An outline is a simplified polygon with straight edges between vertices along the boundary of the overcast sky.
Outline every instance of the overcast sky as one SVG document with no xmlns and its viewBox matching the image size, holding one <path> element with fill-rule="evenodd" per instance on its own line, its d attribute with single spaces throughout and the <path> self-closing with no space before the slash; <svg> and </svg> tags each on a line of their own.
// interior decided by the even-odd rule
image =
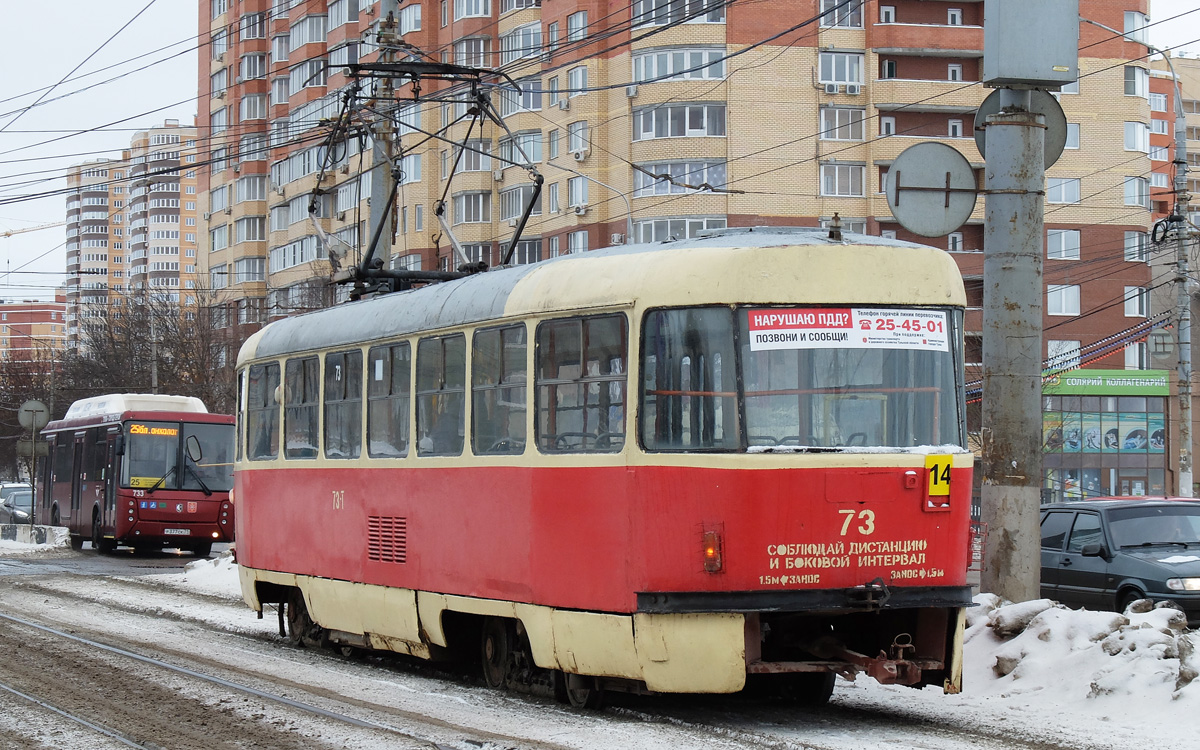
<svg viewBox="0 0 1200 750">
<path fill-rule="evenodd" d="M 65 220 L 65 200 L 61 195 L 12 203 L 13 198 L 65 188 L 62 177 L 68 164 L 105 156 L 117 159 L 135 130 L 151 127 L 171 118 L 190 125 L 195 115 L 197 10 L 195 0 L 63 0 L 50 4 L 8 1 L 4 5 L 5 22 L 0 33 L 0 69 L 8 71 L 0 88 L 0 232 Z M 53 289 L 64 281 L 65 230 L 61 227 L 0 238 L 0 299 L 52 299 Z M 1151 27 L 1151 40 L 1159 48 L 1183 45 L 1182 49 L 1200 55 L 1200 16 L 1199 12 Z M 1198 9 L 1200 0 L 1152 0 L 1152 22 Z M 44 94 L 44 103 L 14 117 Z M 71 74 L 70 78 L 47 94 L 44 90 Z M 102 82 L 119 74 L 129 74 L 111 83 Z"/>
</svg>

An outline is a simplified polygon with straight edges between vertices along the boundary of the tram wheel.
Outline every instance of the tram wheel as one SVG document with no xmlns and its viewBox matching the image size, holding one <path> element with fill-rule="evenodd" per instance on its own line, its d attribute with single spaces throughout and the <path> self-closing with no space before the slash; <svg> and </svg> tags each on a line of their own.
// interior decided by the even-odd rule
<svg viewBox="0 0 1200 750">
<path fill-rule="evenodd" d="M 305 638 L 314 628 L 315 624 L 308 613 L 302 592 L 298 588 L 294 588 L 290 591 L 286 607 L 287 631 L 287 639 L 294 647 L 303 648 L 306 644 Z"/>
<path fill-rule="evenodd" d="M 483 678 L 488 687 L 498 689 L 505 687 L 508 670 L 510 647 L 510 642 L 507 623 L 502 618 L 490 617 L 484 621 L 481 639 L 481 661 Z"/>
<path fill-rule="evenodd" d="M 604 691 L 593 677 L 569 673 L 563 673 L 561 677 L 561 696 L 565 697 L 567 703 L 575 708 L 598 709 L 603 707 L 605 698 Z"/>
<path fill-rule="evenodd" d="M 100 517 L 98 514 L 93 516 L 92 533 L 92 547 L 102 554 L 108 554 L 114 552 L 117 546 L 115 539 L 111 540 L 105 539 L 102 534 Z"/>
</svg>

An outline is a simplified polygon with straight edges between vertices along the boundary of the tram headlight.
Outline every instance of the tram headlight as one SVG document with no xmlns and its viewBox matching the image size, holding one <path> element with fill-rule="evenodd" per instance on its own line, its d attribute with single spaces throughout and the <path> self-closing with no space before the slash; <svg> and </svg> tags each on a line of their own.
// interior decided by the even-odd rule
<svg viewBox="0 0 1200 750">
<path fill-rule="evenodd" d="M 719 531 L 709 530 L 702 533 L 702 553 L 705 571 L 711 573 L 722 572 L 723 564 L 722 540 Z"/>
</svg>

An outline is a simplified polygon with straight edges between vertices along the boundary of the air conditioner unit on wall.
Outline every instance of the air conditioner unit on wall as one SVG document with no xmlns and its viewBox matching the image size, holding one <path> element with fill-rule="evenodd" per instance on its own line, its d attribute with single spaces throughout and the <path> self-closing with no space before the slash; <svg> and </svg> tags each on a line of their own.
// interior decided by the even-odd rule
<svg viewBox="0 0 1200 750">
<path fill-rule="evenodd" d="M 573 206 L 574 213 L 580 216 L 585 215 L 588 211 L 588 206 L 585 204 Z"/>
<path fill-rule="evenodd" d="M 851 95 L 859 95 L 861 92 L 861 84 L 846 84 L 846 94 Z"/>
<path fill-rule="evenodd" d="M 839 84 L 835 83 L 824 83 L 824 93 L 832 95 L 839 93 Z"/>
<path fill-rule="evenodd" d="M 493 175 L 494 181 L 503 181 L 504 177 L 504 169 L 497 169 L 493 171 Z"/>
<path fill-rule="evenodd" d="M 638 92 L 638 84 L 631 84 L 626 86 L 626 93 L 627 97 L 632 98 L 636 96 Z"/>
<path fill-rule="evenodd" d="M 569 99 L 561 99 L 558 103 L 559 109 L 565 111 L 570 109 L 570 103 Z"/>
<path fill-rule="evenodd" d="M 624 244 L 625 240 L 625 235 L 620 233 L 614 233 L 610 235 L 610 244 L 617 245 Z"/>
<path fill-rule="evenodd" d="M 573 157 L 577 161 L 581 161 L 585 160 L 588 152 L 584 149 L 579 149 L 571 152 Z"/>
</svg>

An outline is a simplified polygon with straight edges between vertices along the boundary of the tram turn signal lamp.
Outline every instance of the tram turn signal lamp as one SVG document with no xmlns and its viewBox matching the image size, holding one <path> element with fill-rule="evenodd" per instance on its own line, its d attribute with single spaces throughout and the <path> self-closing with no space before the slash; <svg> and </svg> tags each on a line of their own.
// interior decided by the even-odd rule
<svg viewBox="0 0 1200 750">
<path fill-rule="evenodd" d="M 702 537 L 702 552 L 705 571 L 711 573 L 717 573 L 722 571 L 723 567 L 722 541 L 720 533 L 716 531 L 704 531 Z"/>
</svg>

